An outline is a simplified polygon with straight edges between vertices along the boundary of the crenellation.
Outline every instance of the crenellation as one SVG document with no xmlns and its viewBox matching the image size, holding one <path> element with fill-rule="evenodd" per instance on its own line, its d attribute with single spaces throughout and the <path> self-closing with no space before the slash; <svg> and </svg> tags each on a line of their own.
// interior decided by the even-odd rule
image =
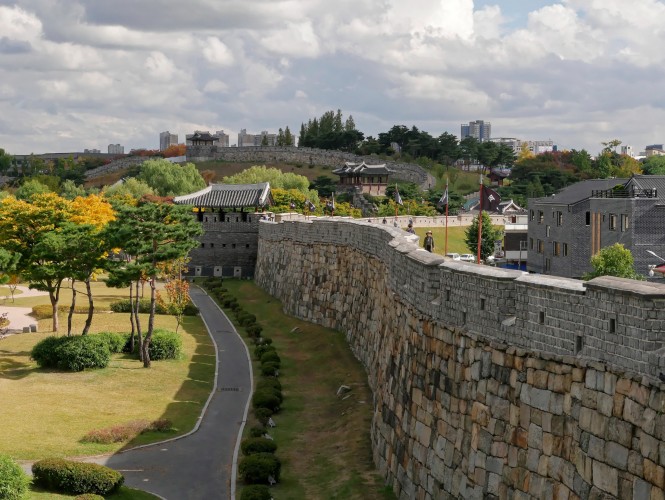
<svg viewBox="0 0 665 500">
<path fill-rule="evenodd" d="M 366 367 L 376 409 L 370 429 L 374 461 L 399 498 L 588 498 L 662 496 L 665 479 L 665 392 L 657 376 L 665 369 L 661 310 L 663 288 L 649 287 L 603 278 L 586 283 L 445 261 L 417 249 L 412 237 L 391 228 L 330 219 L 311 223 L 261 224 L 256 282 L 283 301 L 285 309 L 304 318 L 345 332 L 352 350 Z"/>
</svg>

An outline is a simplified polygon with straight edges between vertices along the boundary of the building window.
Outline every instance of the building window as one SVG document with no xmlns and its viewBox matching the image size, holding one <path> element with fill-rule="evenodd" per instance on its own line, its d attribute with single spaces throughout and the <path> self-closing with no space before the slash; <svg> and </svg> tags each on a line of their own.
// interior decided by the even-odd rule
<svg viewBox="0 0 665 500">
<path fill-rule="evenodd" d="M 627 215 L 622 214 L 621 217 L 621 230 L 622 232 L 626 231 L 629 227 L 629 219 Z"/>
<path fill-rule="evenodd" d="M 539 322 L 540 324 L 544 324 L 545 322 L 545 313 L 544 311 L 540 311 L 539 314 Z"/>
<path fill-rule="evenodd" d="M 533 221 L 535 220 L 535 212 L 534 210 L 530 210 L 530 220 Z"/>
<path fill-rule="evenodd" d="M 586 224 L 588 227 L 591 223 L 591 214 L 588 210 L 586 213 Z"/>
<path fill-rule="evenodd" d="M 213 248 L 214 248 L 214 243 L 210 243 L 210 247 Z"/>
<path fill-rule="evenodd" d="M 579 354 L 582 350 L 583 346 L 583 337 L 578 335 L 575 340 L 575 354 Z"/>
<path fill-rule="evenodd" d="M 609 332 L 611 333 L 615 333 L 616 331 L 616 320 L 613 318 L 612 317 L 609 321 Z"/>
<path fill-rule="evenodd" d="M 450 289 L 446 289 L 445 295 L 446 297 L 446 302 L 449 302 L 451 298 L 451 291 Z"/>
<path fill-rule="evenodd" d="M 551 235 L 551 226 L 547 225 L 546 228 L 546 237 L 550 237 Z"/>
<path fill-rule="evenodd" d="M 551 262 L 549 258 L 546 258 L 545 261 L 545 270 L 546 272 L 550 272 L 551 270 Z"/>
<path fill-rule="evenodd" d="M 541 224 L 543 223 L 544 219 L 544 212 L 542 211 L 538 211 L 538 223 Z"/>
<path fill-rule="evenodd" d="M 556 214 L 556 224 L 557 226 L 561 226 L 563 222 L 563 212 L 559 211 Z"/>
<path fill-rule="evenodd" d="M 617 215 L 615 214 L 610 214 L 609 217 L 609 229 L 613 231 L 615 231 L 617 228 Z"/>
<path fill-rule="evenodd" d="M 568 254 L 568 245 L 567 243 L 563 243 L 562 248 L 562 256 L 566 257 Z"/>
<path fill-rule="evenodd" d="M 249 248 L 251 246 L 248 244 L 246 244 L 246 248 Z"/>
<path fill-rule="evenodd" d="M 537 240 L 537 244 L 538 248 L 537 249 L 538 253 L 544 253 L 544 241 L 540 240 Z"/>
<path fill-rule="evenodd" d="M 485 298 L 481 298 L 480 301 L 480 310 L 485 310 Z"/>
<path fill-rule="evenodd" d="M 533 238 L 529 238 L 529 246 L 530 250 L 534 250 L 534 240 Z"/>
<path fill-rule="evenodd" d="M 516 224 L 517 222 L 517 217 L 515 216 L 511 216 L 511 222 L 512 224 Z"/>
<path fill-rule="evenodd" d="M 226 248 L 226 244 L 222 244 L 222 247 L 225 248 Z"/>
<path fill-rule="evenodd" d="M 201 248 L 204 248 L 205 247 L 205 243 L 203 242 L 201 242 Z"/>
<path fill-rule="evenodd" d="M 234 244 L 236 243 L 232 244 L 232 248 L 235 249 L 236 248 L 236 244 Z"/>
<path fill-rule="evenodd" d="M 561 246 L 559 242 L 553 242 L 553 255 L 558 257 L 559 255 L 560 257 L 560 248 Z"/>
</svg>

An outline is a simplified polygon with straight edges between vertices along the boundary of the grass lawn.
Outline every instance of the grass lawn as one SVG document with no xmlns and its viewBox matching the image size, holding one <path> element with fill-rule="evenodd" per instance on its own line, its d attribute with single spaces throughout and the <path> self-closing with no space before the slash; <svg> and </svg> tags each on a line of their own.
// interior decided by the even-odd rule
<svg viewBox="0 0 665 500">
<path fill-rule="evenodd" d="M 127 446 L 158 440 L 187 432 L 193 427 L 210 392 L 214 375 L 214 348 L 199 317 L 187 317 L 181 330 L 185 355 L 181 360 L 155 362 L 150 370 L 144 369 L 139 361 L 126 355 L 114 355 L 107 369 L 71 373 L 40 369 L 30 358 L 30 350 L 40 340 L 51 334 L 51 318 L 39 320 L 39 333 L 12 335 L 0 341 L 0 393 L 5 404 L 0 405 L 0 420 L 3 424 L 3 438 L 0 442 L 0 451 L 18 459 L 34 460 L 50 457 L 71 457 L 113 452 Z M 177 430 L 174 434 L 152 433 L 141 434 L 130 443 L 117 443 L 108 445 L 80 443 L 81 438 L 89 431 L 140 420 L 152 420 L 169 419 Z M 94 316 L 91 331 L 130 331 L 129 315 L 121 313 L 99 313 Z M 126 295 L 124 291 L 106 288 L 103 283 L 95 283 L 95 292 L 100 306 Z M 48 296 L 17 299 L 15 306 L 25 306 L 48 303 Z M 156 327 L 175 330 L 175 318 L 157 315 Z M 76 314 L 74 331 L 78 334 L 85 319 L 85 314 Z M 61 314 L 61 334 L 66 334 L 66 314 Z M 68 302 L 67 291 L 63 291 L 62 303 Z M 147 315 L 143 315 L 142 324 L 147 328 Z"/>
<path fill-rule="evenodd" d="M 216 176 L 214 182 L 221 182 L 223 177 L 233 175 L 243 171 L 255 165 L 264 166 L 268 168 L 276 168 L 285 173 L 292 173 L 307 177 L 310 181 L 320 176 L 327 176 L 337 180 L 337 176 L 332 174 L 333 167 L 316 165 L 311 166 L 307 164 L 294 164 L 279 162 L 237 162 L 215 161 L 207 161 L 205 162 L 197 162 L 196 166 L 199 171 L 209 170 L 215 172 Z"/>
<path fill-rule="evenodd" d="M 270 431 L 278 445 L 277 454 L 283 463 L 280 483 L 273 488 L 275 498 L 287 498 L 293 500 L 314 498 L 337 499 L 393 499 L 393 493 L 385 487 L 373 464 L 369 434 L 371 418 L 373 411 L 372 396 L 363 367 L 354 357 L 343 334 L 282 314 L 281 303 L 264 292 L 252 282 L 228 280 L 224 282 L 231 294 L 237 297 L 245 310 L 256 315 L 264 329 L 263 335 L 272 338 L 282 362 L 280 377 L 283 387 L 284 400 L 281 411 L 273 417 L 278 426 Z M 343 399 L 336 396 L 336 392 L 342 383 L 352 388 L 349 398 Z M 260 377 L 259 364 L 254 360 L 255 381 Z M 246 430 L 257 424 L 250 418 Z M 252 352 L 253 347 L 250 341 L 246 338 Z"/>
<path fill-rule="evenodd" d="M 143 491 L 130 488 L 123 486 L 120 491 L 112 495 L 104 497 L 109 500 L 154 500 L 160 498 Z M 69 495 L 47 492 L 38 488 L 33 486 L 25 497 L 25 500 L 54 500 L 75 498 L 77 495 Z"/>
<path fill-rule="evenodd" d="M 465 227 L 456 226 L 448 228 L 448 253 L 470 253 L 475 254 L 475 249 L 472 251 L 468 249 L 465 242 L 467 226 Z M 430 230 L 432 231 L 435 244 L 435 253 L 445 255 L 445 227 L 438 227 L 419 227 L 415 228 L 416 233 L 420 239 L 419 245 L 422 246 L 426 235 L 426 231 Z"/>
</svg>

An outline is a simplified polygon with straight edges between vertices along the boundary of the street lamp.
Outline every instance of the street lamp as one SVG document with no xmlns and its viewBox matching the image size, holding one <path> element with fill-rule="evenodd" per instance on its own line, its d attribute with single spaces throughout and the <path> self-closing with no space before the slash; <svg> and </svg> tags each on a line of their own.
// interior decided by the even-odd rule
<svg viewBox="0 0 665 500">
<path fill-rule="evenodd" d="M 654 274 L 654 270 L 656 267 L 656 265 L 648 265 L 648 276 L 653 278 Z M 654 252 L 650 250 L 646 250 L 647 253 L 657 258 L 663 262 L 665 262 L 665 260 Z"/>
<path fill-rule="evenodd" d="M 646 252 L 655 257 L 659 259 L 664 262 L 665 262 L 665 259 L 664 259 L 658 255 L 654 252 L 650 250 L 646 250 Z"/>
</svg>

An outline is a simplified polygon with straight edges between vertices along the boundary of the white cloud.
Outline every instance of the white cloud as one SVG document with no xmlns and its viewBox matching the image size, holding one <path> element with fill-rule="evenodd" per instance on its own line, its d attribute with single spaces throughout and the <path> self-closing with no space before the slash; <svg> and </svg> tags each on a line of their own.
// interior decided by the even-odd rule
<svg viewBox="0 0 665 500">
<path fill-rule="evenodd" d="M 214 65 L 225 66 L 231 66 L 234 62 L 234 58 L 233 54 L 227 46 L 219 38 L 211 36 L 206 39 L 203 49 L 203 54 L 206 60 Z"/>
<path fill-rule="evenodd" d="M 166 55 L 158 51 L 153 51 L 147 58 L 145 62 L 145 67 L 154 78 L 162 80 L 168 80 L 172 78 L 176 72 L 176 66 Z"/>
</svg>

